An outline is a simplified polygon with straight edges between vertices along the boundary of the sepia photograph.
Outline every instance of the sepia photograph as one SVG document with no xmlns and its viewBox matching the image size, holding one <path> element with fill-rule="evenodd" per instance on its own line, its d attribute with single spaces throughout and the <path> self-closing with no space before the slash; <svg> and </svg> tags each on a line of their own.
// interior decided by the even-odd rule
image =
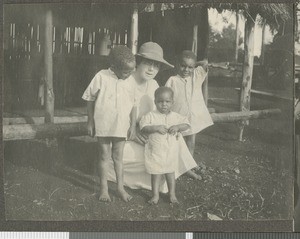
<svg viewBox="0 0 300 239">
<path fill-rule="evenodd" d="M 300 12 L 294 3 L 81 3 L 70 3 L 3 4 L 3 114 L 4 187 L 5 219 L 12 221 L 91 221 L 166 222 L 243 221 L 292 221 L 298 198 L 295 176 L 299 164 L 295 163 L 295 152 L 298 160 L 298 140 L 294 149 L 294 114 L 296 118 L 298 97 L 297 56 L 300 60 L 298 17 Z M 296 74 L 294 78 L 294 54 Z M 294 101 L 294 85 L 297 93 Z"/>
</svg>

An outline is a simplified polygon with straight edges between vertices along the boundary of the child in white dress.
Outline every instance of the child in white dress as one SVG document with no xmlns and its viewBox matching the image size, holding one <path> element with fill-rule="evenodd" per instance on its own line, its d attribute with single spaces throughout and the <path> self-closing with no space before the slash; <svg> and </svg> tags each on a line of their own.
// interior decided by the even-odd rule
<svg viewBox="0 0 300 239">
<path fill-rule="evenodd" d="M 141 131 L 149 136 L 148 141 L 145 146 L 145 166 L 147 173 L 151 174 L 151 180 L 153 197 L 149 201 L 150 204 L 157 204 L 159 199 L 159 187 L 162 179 L 161 176 L 165 175 L 168 187 L 170 200 L 171 203 L 178 203 L 175 192 L 175 170 L 177 166 L 179 154 L 179 144 L 184 141 L 178 141 L 179 133 L 189 129 L 189 123 L 187 118 L 170 110 L 173 104 L 173 92 L 171 88 L 165 87 L 160 87 L 155 92 L 155 100 L 156 110 L 150 112 L 143 116 L 140 122 Z M 189 153 L 187 149 L 187 153 Z"/>
<path fill-rule="evenodd" d="M 168 81 L 166 82 L 166 86 L 170 87 L 174 92 L 174 104 L 172 110 L 187 117 L 188 117 L 191 127 L 188 131 L 182 133 L 192 156 L 194 154 L 196 134 L 209 126 L 213 124 L 211 117 L 204 100 L 203 95 L 202 89 L 203 83 L 208 73 L 202 66 L 196 66 L 199 64 L 196 60 L 196 55 L 192 51 L 184 50 L 178 59 L 176 68 L 178 75 L 170 77 Z"/>
<path fill-rule="evenodd" d="M 108 162 L 112 157 L 117 180 L 118 193 L 124 201 L 128 201 L 132 198 L 125 190 L 123 184 L 123 151 L 126 138 L 134 130 L 135 124 L 133 117 L 130 126 L 130 114 L 132 110 L 134 102 L 134 93 L 127 81 L 124 80 L 135 70 L 135 58 L 130 49 L 124 46 L 119 46 L 111 50 L 110 57 L 111 65 L 109 69 L 102 70 L 97 73 L 83 94 L 82 98 L 87 101 L 88 123 L 87 127 L 88 133 L 91 137 L 96 136 L 98 141 L 99 153 L 99 161 L 98 166 L 100 181 L 100 193 L 99 200 L 103 202 L 109 202 L 111 199 L 108 193 L 107 175 L 108 167 Z"/>
</svg>

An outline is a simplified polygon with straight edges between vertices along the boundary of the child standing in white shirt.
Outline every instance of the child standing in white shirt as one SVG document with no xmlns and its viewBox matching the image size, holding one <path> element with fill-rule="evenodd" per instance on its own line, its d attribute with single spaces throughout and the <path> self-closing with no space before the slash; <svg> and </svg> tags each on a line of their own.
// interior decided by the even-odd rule
<svg viewBox="0 0 300 239">
<path fill-rule="evenodd" d="M 132 119 L 130 127 L 130 114 L 133 107 L 134 95 L 132 96 L 132 90 L 125 79 L 135 70 L 135 58 L 130 49 L 124 46 L 120 46 L 112 49 L 109 57 L 111 65 L 109 69 L 102 70 L 97 73 L 83 94 L 82 98 L 87 101 L 88 123 L 88 133 L 91 137 L 96 136 L 98 141 L 99 153 L 99 161 L 98 166 L 100 181 L 100 193 L 99 200 L 103 202 L 109 202 L 111 199 L 108 193 L 107 175 L 108 167 L 108 161 L 112 158 L 116 175 L 118 192 L 121 198 L 127 202 L 132 198 L 125 190 L 123 184 L 123 151 L 125 142 L 127 135 L 131 135 L 135 128 L 135 123 Z"/>
<path fill-rule="evenodd" d="M 161 176 L 165 175 L 168 187 L 170 202 L 173 203 L 178 203 L 175 192 L 175 168 L 176 168 L 179 155 L 179 144 L 184 142 L 177 139 L 180 137 L 179 133 L 189 129 L 189 123 L 187 118 L 177 113 L 170 111 L 173 104 L 173 92 L 171 88 L 165 87 L 160 87 L 155 92 L 155 100 L 156 110 L 150 112 L 142 117 L 140 124 L 141 131 L 149 136 L 148 141 L 145 146 L 145 166 L 146 170 L 151 176 L 151 180 L 153 197 L 148 202 L 151 204 L 157 204 L 159 200 L 159 187 L 162 179 Z M 185 153 L 189 154 L 187 148 Z"/>
<path fill-rule="evenodd" d="M 176 66 L 178 75 L 170 77 L 168 81 L 166 82 L 166 86 L 170 87 L 174 92 L 174 104 L 172 110 L 187 117 L 188 117 L 191 127 L 188 131 L 182 133 L 192 156 L 194 154 L 196 134 L 209 126 L 213 124 L 210 114 L 204 100 L 203 95 L 202 89 L 203 83 L 208 73 L 201 65 L 197 67 L 196 56 L 192 51 L 186 50 L 182 52 L 177 61 L 177 65 Z M 196 175 L 191 170 L 187 173 L 192 177 L 197 177 L 200 175 Z"/>
</svg>

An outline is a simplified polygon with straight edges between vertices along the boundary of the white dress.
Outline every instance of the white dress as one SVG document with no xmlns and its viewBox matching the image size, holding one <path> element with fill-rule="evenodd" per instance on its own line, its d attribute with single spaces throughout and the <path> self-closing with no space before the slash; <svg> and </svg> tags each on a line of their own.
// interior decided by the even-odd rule
<svg viewBox="0 0 300 239">
<path fill-rule="evenodd" d="M 180 133 L 173 135 L 168 133 L 162 134 L 156 132 L 149 135 L 148 141 L 145 146 L 145 165 L 146 171 L 150 174 L 159 174 L 174 173 L 177 166 L 179 154 L 179 144 L 183 142 L 178 139 L 181 135 Z M 189 124 L 188 119 L 180 114 L 174 112 L 170 112 L 167 114 L 162 114 L 157 110 L 148 113 L 141 118 L 140 125 L 141 131 L 145 126 L 163 125 L 169 128 L 172 126 L 182 124 Z M 193 157 L 187 149 L 186 153 L 186 157 Z"/>
<path fill-rule="evenodd" d="M 134 102 L 134 93 L 130 86 L 129 82 L 119 79 L 112 70 L 108 69 L 100 71 L 96 74 L 83 94 L 82 98 L 87 101 L 95 101 L 94 115 L 95 125 L 95 136 L 102 137 L 126 137 L 130 122 L 130 112 L 133 106 Z"/>
<path fill-rule="evenodd" d="M 127 141 L 125 144 L 123 156 L 123 162 L 124 184 L 126 186 L 133 189 L 144 189 L 151 190 L 151 175 L 146 172 L 145 166 L 145 162 L 144 153 L 145 148 L 144 146 L 133 141 Z M 142 116 L 151 111 L 155 110 L 154 98 L 154 94 L 155 90 L 159 87 L 156 81 L 152 79 L 147 81 L 145 87 L 139 87 L 135 82 L 135 80 L 132 76 L 127 79 L 130 83 L 135 85 L 136 98 L 136 104 L 138 108 L 138 120 L 140 120 Z M 178 164 L 175 171 L 175 176 L 176 178 L 185 173 L 191 169 L 197 166 L 197 165 L 193 158 L 185 158 L 184 159 L 185 155 L 181 155 L 178 160 Z M 113 164 L 112 159 L 109 164 L 108 175 L 108 180 L 111 181 L 116 182 L 116 178 Z M 183 143 L 180 144 L 179 153 L 186 152 L 188 149 L 184 141 L 183 137 L 178 137 Z M 165 181 L 162 181 L 160 188 L 160 192 L 167 192 L 167 186 Z"/>
<path fill-rule="evenodd" d="M 183 78 L 178 75 L 170 77 L 168 81 L 166 82 L 166 86 L 171 88 L 174 92 L 174 104 L 172 108 L 173 111 L 185 116 L 187 116 L 190 122 L 191 126 L 190 130 L 183 132 L 184 136 L 188 135 L 192 135 L 197 133 L 204 129 L 213 124 L 210 114 L 206 106 L 203 96 L 202 89 L 202 85 L 205 79 L 207 72 L 200 66 L 194 69 L 193 76 L 187 78 Z"/>
</svg>

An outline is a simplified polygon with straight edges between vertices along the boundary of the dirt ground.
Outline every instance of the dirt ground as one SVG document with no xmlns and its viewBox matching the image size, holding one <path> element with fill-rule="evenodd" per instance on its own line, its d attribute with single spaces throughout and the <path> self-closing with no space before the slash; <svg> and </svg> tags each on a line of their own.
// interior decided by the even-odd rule
<svg viewBox="0 0 300 239">
<path fill-rule="evenodd" d="M 239 131 L 237 125 L 232 123 L 217 124 L 201 132 L 197 137 L 195 160 L 206 165 L 208 169 L 198 172 L 206 176 L 204 180 L 198 181 L 192 180 L 185 176 L 180 177 L 177 181 L 177 193 L 180 205 L 169 205 L 166 195 L 162 195 L 159 205 L 153 206 L 148 205 L 147 201 L 150 197 L 150 191 L 126 189 L 134 198 L 128 203 L 123 202 L 116 194 L 115 184 L 110 183 L 110 193 L 114 202 L 108 203 L 101 203 L 97 200 L 98 188 L 98 179 L 96 175 L 94 158 L 96 153 L 95 144 L 85 137 L 73 138 L 65 141 L 61 152 L 54 152 L 53 147 L 53 141 L 37 140 L 5 143 L 5 191 L 6 217 L 10 220 L 141 220 L 238 220 L 290 219 L 292 215 L 293 203 L 293 167 L 292 102 L 252 98 L 252 109 L 281 108 L 283 112 L 280 116 L 267 119 L 252 120 L 244 132 L 244 143 L 237 140 Z M 237 82 L 228 83 L 224 81 L 211 81 L 209 85 L 209 107 L 215 108 L 217 112 L 237 111 L 238 107 L 238 94 L 233 88 L 238 86 Z M 60 160 L 56 155 L 61 155 Z"/>
</svg>

